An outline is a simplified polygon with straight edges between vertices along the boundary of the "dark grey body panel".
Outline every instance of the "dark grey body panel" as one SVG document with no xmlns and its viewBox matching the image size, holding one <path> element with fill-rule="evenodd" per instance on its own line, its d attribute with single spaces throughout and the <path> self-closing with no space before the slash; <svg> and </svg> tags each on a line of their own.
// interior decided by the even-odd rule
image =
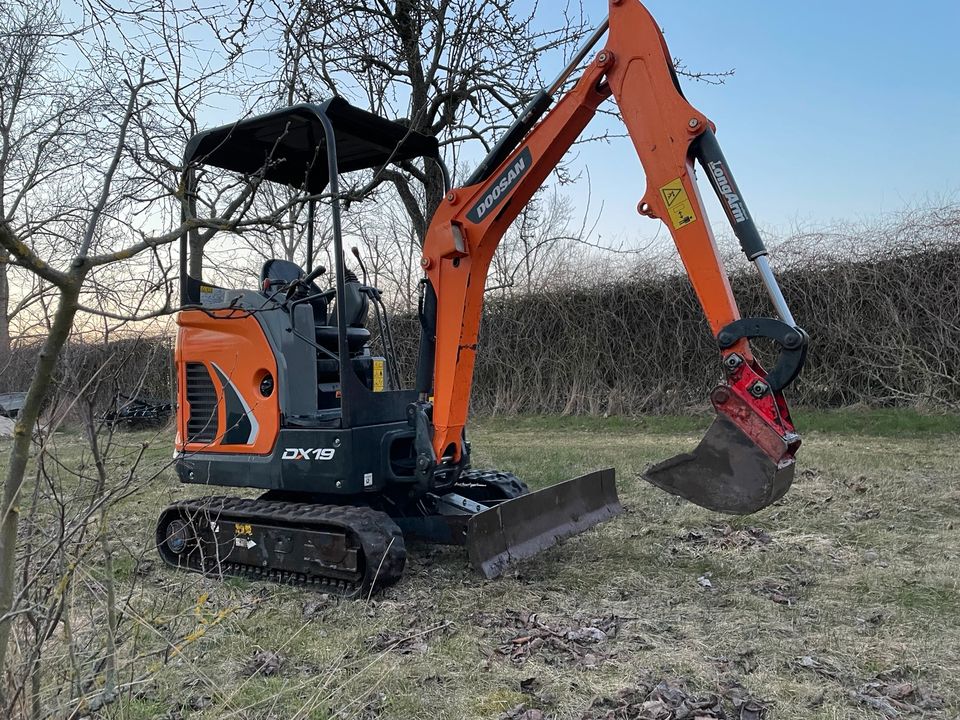
<svg viewBox="0 0 960 720">
<path fill-rule="evenodd" d="M 182 453 L 178 455 L 176 465 L 178 476 L 185 483 L 256 488 L 294 492 L 339 495 L 352 495 L 383 492 L 386 486 L 396 483 L 414 483 L 412 469 L 408 475 L 391 460 L 391 447 L 395 458 L 403 453 L 406 445 L 412 443 L 414 432 L 405 421 L 349 429 L 282 429 L 272 453 L 266 456 L 217 453 Z"/>
<path fill-rule="evenodd" d="M 354 495 L 383 492 L 388 485 L 414 483 L 412 460 L 404 467 L 415 433 L 406 416 L 406 407 L 417 398 L 415 391 L 371 391 L 351 372 L 347 379 L 352 396 L 359 400 L 352 427 L 346 427 L 336 407 L 318 413 L 318 348 L 303 338 L 312 338 L 314 333 L 313 308 L 307 303 L 296 305 L 293 316 L 261 293 L 249 290 L 226 291 L 223 304 L 252 312 L 263 331 L 277 364 L 276 385 L 281 416 L 281 429 L 272 453 L 267 456 L 213 452 L 180 453 L 176 461 L 178 477 L 184 483 L 256 488 L 294 492 L 339 495 Z"/>
</svg>

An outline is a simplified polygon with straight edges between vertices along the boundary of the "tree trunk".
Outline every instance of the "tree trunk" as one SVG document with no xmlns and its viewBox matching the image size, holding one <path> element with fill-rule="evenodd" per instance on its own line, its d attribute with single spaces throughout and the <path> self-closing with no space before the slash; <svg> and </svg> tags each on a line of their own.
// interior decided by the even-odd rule
<svg viewBox="0 0 960 720">
<path fill-rule="evenodd" d="M 202 280 L 204 242 L 199 233 L 191 232 L 189 239 L 189 264 L 188 271 L 190 276 L 198 280 Z M 185 302 L 185 299 L 181 299 L 181 303 Z"/>
<path fill-rule="evenodd" d="M 71 284 L 60 289 L 59 304 L 49 333 L 42 347 L 24 405 L 20 412 L 14 430 L 14 438 L 3 488 L 3 500 L 0 509 L 0 678 L 4 675 L 6 657 L 13 621 L 9 614 L 12 609 L 16 559 L 16 549 L 20 496 L 31 448 L 32 434 L 47 396 L 60 353 L 68 338 L 78 307 L 79 290 L 83 277 L 71 276 Z M 0 683 L 0 708 L 3 704 L 4 687 Z"/>
<path fill-rule="evenodd" d="M 4 249 L 0 247 L 0 367 L 2 367 L 9 356 L 11 343 L 9 324 L 9 319 L 10 298 L 7 261 L 9 260 L 9 253 Z"/>
</svg>

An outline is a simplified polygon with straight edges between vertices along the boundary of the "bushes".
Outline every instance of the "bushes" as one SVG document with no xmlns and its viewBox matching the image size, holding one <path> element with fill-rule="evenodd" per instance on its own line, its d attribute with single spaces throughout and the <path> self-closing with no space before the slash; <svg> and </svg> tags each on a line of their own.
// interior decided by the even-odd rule
<svg viewBox="0 0 960 720">
<path fill-rule="evenodd" d="M 809 332 L 812 344 L 805 372 L 788 391 L 792 403 L 825 408 L 864 404 L 875 406 L 920 406 L 943 409 L 960 407 L 960 210 L 951 208 L 861 231 L 795 237 L 774 252 L 780 281 L 798 322 Z M 473 394 L 473 411 L 484 414 L 542 413 L 585 414 L 634 414 L 678 411 L 702 404 L 721 374 L 715 345 L 687 279 L 672 263 L 647 260 L 619 279 L 586 281 L 531 295 L 486 299 Z M 170 398 L 170 337 L 118 340 L 105 347 L 74 344 L 65 358 L 61 381 L 78 382 L 106 360 L 123 393 L 142 385 L 143 395 Z M 743 315 L 770 315 L 769 303 L 756 273 L 739 258 L 731 282 Z M 420 325 L 414 316 L 394 317 L 394 331 L 404 377 L 412 384 Z M 16 352 L 0 378 L 0 391 L 23 389 L 35 359 L 30 348 Z"/>
<path fill-rule="evenodd" d="M 132 396 L 170 400 L 173 377 L 172 359 L 173 337 L 152 335 L 115 339 L 106 344 L 85 343 L 81 340 L 73 340 L 64 348 L 54 380 L 56 389 L 50 402 L 55 407 L 61 397 L 71 397 L 95 377 L 102 381 L 97 384 L 96 402 L 100 410 L 104 411 L 113 405 L 117 393 Z M 0 392 L 26 390 L 35 364 L 39 343 L 18 347 L 12 351 L 0 374 Z"/>
<path fill-rule="evenodd" d="M 482 413 L 595 413 L 625 414 L 677 411 L 706 401 L 707 395 L 720 376 L 716 347 L 688 281 L 684 276 L 648 273 L 629 281 L 487 303 L 475 378 L 474 409 Z M 811 350 L 803 375 L 788 392 L 793 403 L 818 407 L 836 407 L 854 404 L 953 407 L 960 405 L 960 245 L 925 250 L 876 252 L 874 259 L 852 262 L 833 260 L 792 262 L 779 278 L 797 320 L 811 335 Z M 730 279 L 743 315 L 771 314 L 760 279 L 748 268 Z"/>
</svg>

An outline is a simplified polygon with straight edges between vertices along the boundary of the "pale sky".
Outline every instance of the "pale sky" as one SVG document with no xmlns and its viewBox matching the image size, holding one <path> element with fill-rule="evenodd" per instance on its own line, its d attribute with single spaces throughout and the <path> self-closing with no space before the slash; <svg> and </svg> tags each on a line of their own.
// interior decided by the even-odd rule
<svg viewBox="0 0 960 720">
<path fill-rule="evenodd" d="M 911 3 L 872 0 L 868 2 L 812 0 L 794 3 L 769 0 L 648 0 L 647 5 L 664 30 L 670 51 L 694 70 L 736 70 L 720 87 L 684 81 L 686 97 L 717 124 L 719 139 L 753 214 L 762 228 L 778 234 L 797 224 L 816 227 L 835 221 L 870 220 L 905 207 L 960 199 L 960 152 L 956 130 L 960 116 L 960 3 L 955 0 L 922 0 Z M 593 205 L 604 199 L 604 212 L 598 228 L 607 236 L 652 235 L 651 221 L 636 215 L 635 207 L 645 188 L 641 170 L 625 159 L 636 155 L 627 139 L 580 150 L 581 163 L 591 169 Z M 595 7 L 598 22 L 607 8 L 603 0 L 584 0 L 586 10 Z M 719 211 L 710 213 L 715 227 L 722 231 L 725 222 Z M 701 191 L 713 195 L 703 178 Z"/>
<path fill-rule="evenodd" d="M 807 0 L 801 3 L 778 0 L 646 0 L 646 4 L 664 30 L 670 51 L 694 71 L 736 71 L 721 86 L 681 79 L 688 99 L 717 124 L 720 143 L 755 219 L 763 231 L 781 237 L 797 226 L 816 229 L 838 221 L 872 220 L 908 207 L 960 200 L 960 152 L 955 127 L 960 117 L 960 84 L 954 75 L 960 64 L 960 0 L 918 0 L 910 5 L 890 0 Z M 590 178 L 591 220 L 604 243 L 622 240 L 641 245 L 654 236 L 670 241 L 659 224 L 637 215 L 635 208 L 644 191 L 644 177 L 629 139 L 578 146 L 573 164 L 585 180 L 565 192 L 583 212 L 587 195 L 586 170 Z M 227 122 L 238 114 L 233 98 L 207 98 L 214 105 L 203 116 L 212 126 Z M 726 223 L 704 178 L 700 183 L 717 235 L 725 235 Z M 539 0 L 538 11 L 544 27 L 556 27 L 556 0 Z M 607 0 L 582 0 L 583 9 L 596 24 L 606 12 Z M 541 57 L 545 77 L 551 77 L 564 61 L 560 54 Z M 587 132 L 623 130 L 616 122 L 599 117 Z"/>
</svg>

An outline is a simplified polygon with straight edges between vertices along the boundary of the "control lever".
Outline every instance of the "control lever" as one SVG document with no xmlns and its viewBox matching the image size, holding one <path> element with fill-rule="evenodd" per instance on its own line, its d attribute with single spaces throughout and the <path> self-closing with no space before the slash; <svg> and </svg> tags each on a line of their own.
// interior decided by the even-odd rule
<svg viewBox="0 0 960 720">
<path fill-rule="evenodd" d="M 318 265 L 307 275 L 299 282 L 304 285 L 308 285 L 326 272 L 326 268 L 322 265 Z"/>
<path fill-rule="evenodd" d="M 297 301 L 305 296 L 309 294 L 309 287 L 313 281 L 326 272 L 326 268 L 322 265 L 318 265 L 308 274 L 304 277 L 291 282 L 286 288 L 286 296 L 288 301 Z"/>
<path fill-rule="evenodd" d="M 356 259 L 359 265 L 362 272 L 364 285 L 369 286 L 368 277 L 366 269 L 358 249 L 356 246 L 351 247 L 351 252 Z"/>
</svg>

